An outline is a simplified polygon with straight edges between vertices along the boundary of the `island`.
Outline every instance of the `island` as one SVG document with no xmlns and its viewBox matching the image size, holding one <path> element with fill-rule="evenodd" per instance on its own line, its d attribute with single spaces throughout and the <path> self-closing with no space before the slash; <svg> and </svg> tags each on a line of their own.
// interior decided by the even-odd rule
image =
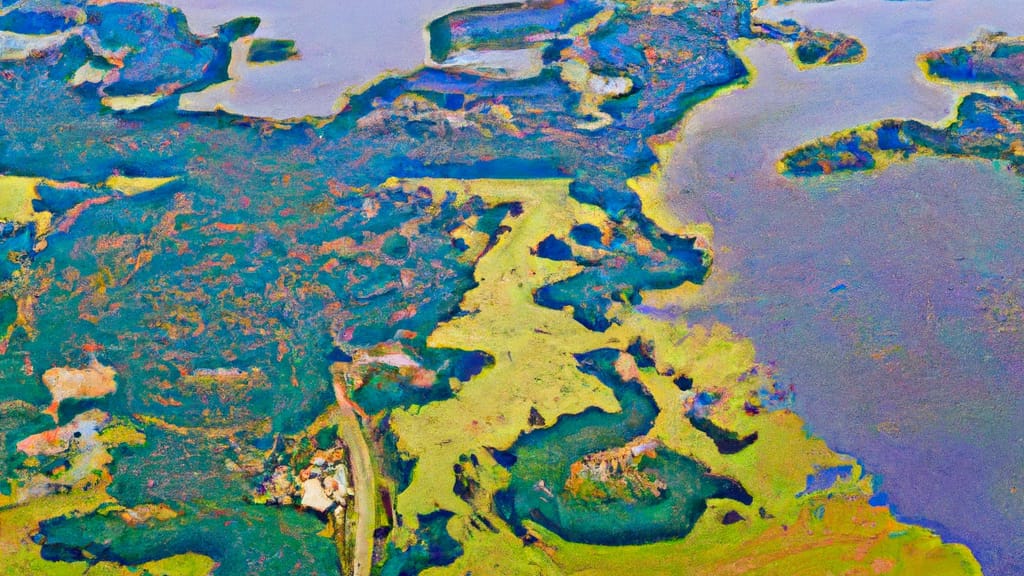
<svg viewBox="0 0 1024 576">
<path fill-rule="evenodd" d="M 807 29 L 794 20 L 783 20 L 777 23 L 762 21 L 754 19 L 751 29 L 756 30 L 760 38 L 785 43 L 792 59 L 801 70 L 824 66 L 861 63 L 867 56 L 867 49 L 858 39 L 839 32 L 827 32 Z"/>
<path fill-rule="evenodd" d="M 1024 55 L 1024 39 L 1009 37 L 1004 34 L 986 34 L 969 46 L 936 51 L 922 55 L 920 61 L 930 78 L 956 82 L 978 82 L 999 83 L 1013 90 L 1017 97 L 972 93 L 964 97 L 957 107 L 955 120 L 945 126 L 936 127 L 911 119 L 892 119 L 880 121 L 824 137 L 787 152 L 778 164 L 780 172 L 795 176 L 809 176 L 843 171 L 870 170 L 922 155 L 970 157 L 1002 162 L 1015 173 L 1024 173 L 1024 103 L 1020 98 L 1024 85 L 1020 64 Z"/>
</svg>

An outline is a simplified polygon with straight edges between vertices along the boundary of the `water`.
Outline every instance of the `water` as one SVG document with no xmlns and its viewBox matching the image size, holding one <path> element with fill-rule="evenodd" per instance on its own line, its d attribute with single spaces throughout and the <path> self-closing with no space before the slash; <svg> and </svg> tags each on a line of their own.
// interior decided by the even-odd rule
<svg viewBox="0 0 1024 576">
<path fill-rule="evenodd" d="M 995 1 L 888 2 L 879 0 L 798 5 L 760 12 L 767 19 L 792 17 L 809 26 L 854 34 L 868 46 L 865 64 L 799 72 L 781 47 L 759 43 L 746 52 L 758 75 L 750 87 L 699 105 L 689 116 L 668 165 L 666 191 L 677 212 L 686 220 L 709 220 L 715 227 L 716 260 L 700 306 L 690 320 L 722 321 L 754 339 L 763 360 L 777 360 L 783 378 L 798 386 L 798 410 L 813 431 L 839 450 L 854 454 L 884 479 L 883 487 L 904 517 L 924 519 L 947 538 L 972 545 L 988 574 L 1024 574 L 1024 500 L 1013 488 L 1024 486 L 1024 440 L 1020 431 L 1024 386 L 1024 330 L 1018 303 L 1023 301 L 1024 243 L 1015 234 L 1024 222 L 1024 181 L 981 161 L 926 159 L 878 173 L 789 181 L 775 173 L 775 163 L 786 150 L 818 136 L 881 118 L 910 117 L 937 123 L 951 114 L 960 91 L 926 82 L 913 60 L 920 52 L 968 42 L 983 28 L 1024 35 L 1024 3 Z"/>
<path fill-rule="evenodd" d="M 733 480 L 708 474 L 699 462 L 660 448 L 655 458 L 642 460 L 638 468 L 642 474 L 653 474 L 665 483 L 660 496 L 635 494 L 636 501 L 576 497 L 565 487 L 570 475 L 567 463 L 577 462 L 586 455 L 623 446 L 650 430 L 658 413 L 656 404 L 638 380 L 624 381 L 615 372 L 614 364 L 619 356 L 619 351 L 605 349 L 578 356 L 581 370 L 598 378 L 613 390 L 622 409 L 617 413 L 607 413 L 593 407 L 579 414 L 560 417 L 553 426 L 524 434 L 512 449 L 516 461 L 509 467 L 511 479 L 508 489 L 495 497 L 498 513 L 513 525 L 519 527 L 523 519 L 533 519 L 570 541 L 612 545 L 631 545 L 685 537 L 706 509 L 708 498 L 733 499 L 749 505 L 752 499 L 745 489 Z"/>
<path fill-rule="evenodd" d="M 386 72 L 408 72 L 422 65 L 427 55 L 425 27 L 431 20 L 458 9 L 477 5 L 496 4 L 503 0 L 305 0 L 298 2 L 281 2 L 270 0 L 167 0 L 163 3 L 183 9 L 194 32 L 210 34 L 214 26 L 238 16 L 258 16 L 263 20 L 256 36 L 261 37 L 294 39 L 301 59 L 270 65 L 241 65 L 235 81 L 183 98 L 183 105 L 193 109 L 212 109 L 218 106 L 235 113 L 276 118 L 331 115 L 344 91 L 359 89 Z"/>
</svg>

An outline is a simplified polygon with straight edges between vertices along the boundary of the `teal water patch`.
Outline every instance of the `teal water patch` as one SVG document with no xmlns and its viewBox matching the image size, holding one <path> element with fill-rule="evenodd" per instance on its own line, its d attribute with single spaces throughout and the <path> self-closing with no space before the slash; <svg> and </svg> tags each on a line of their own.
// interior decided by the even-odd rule
<svg viewBox="0 0 1024 576">
<path fill-rule="evenodd" d="M 420 573 L 429 567 L 446 566 L 455 561 L 463 552 L 463 546 L 451 537 L 447 530 L 447 523 L 454 514 L 446 511 L 438 511 L 427 515 L 420 515 L 419 520 L 419 527 L 416 531 L 417 541 L 403 551 L 392 543 L 388 544 L 387 560 L 381 565 L 375 568 L 374 574 L 381 576 L 409 576 Z"/>
<path fill-rule="evenodd" d="M 619 351 L 604 349 L 579 356 L 580 370 L 597 377 L 613 390 L 622 408 L 621 412 L 612 414 L 593 408 L 576 415 L 562 417 L 554 426 L 524 435 L 508 453 L 498 454 L 498 461 L 507 463 L 512 476 L 508 489 L 495 497 L 499 514 L 519 529 L 525 519 L 537 522 L 571 541 L 608 545 L 630 545 L 684 537 L 706 509 L 706 500 L 710 498 L 730 498 L 746 503 L 753 500 L 736 481 L 711 475 L 701 463 L 661 448 L 654 457 L 641 457 L 638 469 L 641 474 L 664 483 L 660 496 L 645 494 L 633 499 L 600 498 L 584 499 L 572 496 L 563 488 L 570 477 L 570 466 L 585 456 L 604 450 L 618 448 L 649 431 L 657 414 L 657 406 L 638 381 L 623 381 L 613 367 Z"/>
<path fill-rule="evenodd" d="M 180 515 L 166 520 L 151 519 L 138 523 L 129 522 L 116 508 L 106 507 L 82 516 L 64 516 L 45 521 L 40 525 L 38 543 L 42 544 L 42 558 L 54 561 L 113 561 L 132 566 L 178 554 L 193 552 L 207 555 L 219 562 L 218 575 L 269 574 L 337 574 L 340 569 L 334 545 L 331 539 L 316 535 L 323 529 L 323 522 L 317 516 L 288 507 L 273 507 L 247 503 L 242 497 L 248 490 L 248 480 L 241 471 L 231 471 L 224 462 L 238 459 L 247 439 L 242 434 L 235 448 L 224 449 L 222 444 L 199 435 L 181 435 L 147 427 L 145 447 L 115 449 L 114 481 L 109 490 L 121 504 L 130 507 L 145 504 L 166 504 Z"/>
</svg>

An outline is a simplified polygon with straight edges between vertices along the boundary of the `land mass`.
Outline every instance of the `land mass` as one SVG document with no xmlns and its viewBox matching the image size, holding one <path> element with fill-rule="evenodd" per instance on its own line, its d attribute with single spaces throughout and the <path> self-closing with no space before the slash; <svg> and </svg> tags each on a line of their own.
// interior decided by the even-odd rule
<svg viewBox="0 0 1024 576">
<path fill-rule="evenodd" d="M 693 104 L 745 83 L 749 73 L 732 48 L 736 42 L 767 37 L 746 0 L 587 2 L 514 4 L 455 12 L 429 25 L 432 65 L 405 77 L 386 78 L 350 100 L 336 117 L 288 123 L 176 109 L 177 96 L 223 78 L 234 41 L 254 34 L 258 21 L 229 21 L 210 39 L 193 36 L 179 11 L 138 3 L 73 3 L 59 11 L 12 7 L 9 33 L 46 32 L 48 43 L 0 61 L 0 95 L 6 104 L 0 167 L 16 195 L 4 209 L 1 317 L 7 329 L 0 361 L 2 568 L 29 573 L 144 570 L 183 558 L 177 573 L 251 574 L 408 573 L 768 573 L 819 564 L 835 571 L 979 574 L 970 550 L 895 519 L 861 466 L 805 433 L 788 390 L 755 357 L 753 344 L 721 326 L 692 326 L 650 308 L 702 283 L 713 264 L 710 227 L 676 222 L 656 194 L 658 150 Z M 812 63 L 829 64 L 855 59 L 854 43 L 800 32 Z M 593 527 L 580 534 L 551 513 L 559 510 Z"/>
</svg>

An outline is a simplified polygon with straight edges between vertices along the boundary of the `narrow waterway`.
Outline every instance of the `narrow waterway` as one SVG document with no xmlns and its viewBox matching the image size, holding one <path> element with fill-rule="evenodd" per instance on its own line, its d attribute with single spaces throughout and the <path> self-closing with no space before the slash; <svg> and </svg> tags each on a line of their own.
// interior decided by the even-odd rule
<svg viewBox="0 0 1024 576">
<path fill-rule="evenodd" d="M 1024 331 L 1019 303 L 1024 301 L 1024 241 L 1018 235 L 1024 220 L 1024 181 L 987 162 L 927 159 L 878 172 L 789 181 L 776 173 L 775 164 L 784 151 L 816 137 L 884 117 L 911 117 L 936 123 L 951 114 L 958 98 L 953 89 L 926 82 L 914 59 L 921 52 L 971 41 L 982 28 L 1024 35 L 1024 3 L 994 0 L 972 1 L 899 2 L 846 0 L 832 3 L 795 5 L 759 13 L 768 20 L 792 17 L 812 27 L 849 33 L 865 41 L 869 56 L 861 65 L 798 71 L 780 46 L 758 43 L 745 52 L 757 73 L 752 86 L 699 105 L 688 117 L 666 170 L 665 193 L 684 220 L 709 220 L 715 227 L 716 263 L 699 307 L 688 314 L 691 321 L 721 321 L 755 340 L 762 360 L 777 362 L 782 379 L 797 386 L 799 411 L 811 432 L 825 438 L 835 449 L 854 454 L 884 480 L 882 486 L 901 515 L 938 529 L 945 538 L 970 544 L 990 575 L 1024 574 L 1024 499 L 1024 442 L 1020 422 L 1024 409 Z"/>
</svg>

